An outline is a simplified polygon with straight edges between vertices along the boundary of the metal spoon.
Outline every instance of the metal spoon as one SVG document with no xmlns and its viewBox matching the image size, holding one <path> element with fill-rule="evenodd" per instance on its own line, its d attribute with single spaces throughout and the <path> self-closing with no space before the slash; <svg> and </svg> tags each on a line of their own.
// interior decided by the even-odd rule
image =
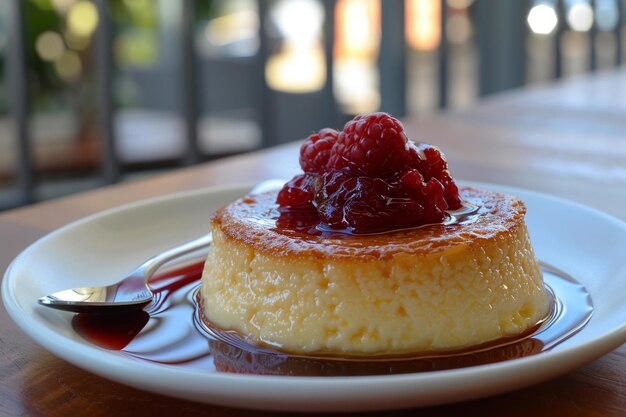
<svg viewBox="0 0 626 417">
<path fill-rule="evenodd" d="M 64 290 L 39 298 L 38 303 L 47 307 L 80 313 L 112 313 L 138 309 L 142 309 L 152 301 L 154 295 L 148 284 L 149 278 L 164 264 L 174 259 L 208 247 L 212 242 L 212 235 L 209 233 L 198 238 L 165 251 L 149 259 L 134 270 L 125 278 L 115 284 L 107 286 L 78 288 Z M 258 184 L 251 190 L 251 194 L 277 189 L 284 184 L 285 180 L 269 180 Z"/>
</svg>

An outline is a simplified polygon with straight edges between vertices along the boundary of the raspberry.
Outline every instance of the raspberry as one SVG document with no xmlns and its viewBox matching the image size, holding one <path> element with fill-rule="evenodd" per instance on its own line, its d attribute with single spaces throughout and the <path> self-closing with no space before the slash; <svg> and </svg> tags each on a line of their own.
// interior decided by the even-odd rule
<svg viewBox="0 0 626 417">
<path fill-rule="evenodd" d="M 401 171 L 405 165 L 408 154 L 408 141 L 403 128 L 399 121 L 385 113 L 374 113 L 357 116 L 345 125 L 332 149 L 327 169 L 334 170 L 347 168 L 356 173 L 371 177 L 387 178 Z"/>
<path fill-rule="evenodd" d="M 318 200 L 320 194 L 316 195 L 316 205 L 322 221 L 332 228 L 350 230 L 356 233 L 369 233 L 415 225 L 424 212 L 424 207 L 417 201 L 405 198 L 398 198 L 394 197 L 398 190 L 393 185 L 379 178 L 372 178 L 364 176 L 347 178 L 337 189 L 324 200 Z"/>
<path fill-rule="evenodd" d="M 336 193 L 341 186 L 344 182 L 352 177 L 351 173 L 347 169 L 343 169 L 344 170 L 326 172 L 321 176 L 320 181 L 321 186 L 319 188 L 315 196 L 315 201 L 322 201 L 328 199 L 332 194 Z"/>
<path fill-rule="evenodd" d="M 409 197 L 416 198 L 421 198 L 425 195 L 424 192 L 425 186 L 424 179 L 420 172 L 416 169 L 412 169 L 407 171 L 401 176 L 399 180 L 399 184 Z"/>
<path fill-rule="evenodd" d="M 444 186 L 435 178 L 431 178 L 427 183 L 424 189 L 428 203 L 422 219 L 423 223 L 437 223 L 442 221 L 445 217 L 445 210 L 449 207 L 444 197 Z"/>
<path fill-rule="evenodd" d="M 344 223 L 356 233 L 370 233 L 416 225 L 416 220 L 421 218 L 424 208 L 416 201 L 404 198 L 392 198 L 394 191 L 392 186 L 380 178 L 359 177 L 352 192 L 344 205 L 343 211 Z"/>
<path fill-rule="evenodd" d="M 448 171 L 446 170 L 440 179 L 441 183 L 445 188 L 444 193 L 444 197 L 449 209 L 455 210 L 461 208 L 462 203 L 457 185 L 451 177 Z"/>
<path fill-rule="evenodd" d="M 300 149 L 300 165 L 304 172 L 311 173 L 318 173 L 320 174 L 324 172 L 330 155 L 331 149 L 337 140 L 338 133 L 335 129 L 325 128 L 316 133 L 309 136 L 302 145 Z"/>
<path fill-rule="evenodd" d="M 315 176 L 308 174 L 301 174 L 296 176 L 290 181 L 283 186 L 277 197 L 277 203 L 283 207 L 290 207 L 294 208 L 310 206 L 313 200 L 314 194 L 314 190 Z"/>
<path fill-rule="evenodd" d="M 446 210 L 462 207 L 459 192 L 450 174 L 446 160 L 438 148 L 425 144 L 415 144 L 409 141 L 399 121 L 384 113 L 373 113 L 356 117 L 347 123 L 341 133 L 331 129 L 323 129 L 307 138 L 300 150 L 300 163 L 304 173 L 295 177 L 283 187 L 277 198 L 281 214 L 277 225 L 316 235 L 320 234 L 316 219 L 332 229 L 361 233 L 370 233 L 441 222 L 447 217 Z"/>
<path fill-rule="evenodd" d="M 410 155 L 407 164 L 410 169 L 416 169 L 423 175 L 425 182 L 435 178 L 444 186 L 444 197 L 450 209 L 456 209 L 460 208 L 462 204 L 458 192 L 458 188 L 451 177 L 446 160 L 440 150 L 436 147 L 426 144 L 420 144 L 416 145 L 411 142 L 409 151 Z"/>
</svg>

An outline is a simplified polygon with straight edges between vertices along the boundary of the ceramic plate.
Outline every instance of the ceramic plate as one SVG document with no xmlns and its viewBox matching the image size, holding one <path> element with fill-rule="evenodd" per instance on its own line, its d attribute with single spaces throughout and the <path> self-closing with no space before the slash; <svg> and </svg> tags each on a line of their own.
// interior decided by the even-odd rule
<svg viewBox="0 0 626 417">
<path fill-rule="evenodd" d="M 577 204 L 530 191 L 480 183 L 481 187 L 515 194 L 524 200 L 528 207 L 527 221 L 534 247 L 539 258 L 572 276 L 586 287 L 594 303 L 593 316 L 583 329 L 551 350 L 520 359 L 460 369 L 409 374 L 348 377 L 302 377 L 249 375 L 208 372 L 141 361 L 115 351 L 103 349 L 89 343 L 75 333 L 71 325 L 72 314 L 43 308 L 36 303 L 38 297 L 69 287 L 109 284 L 155 253 L 207 232 L 209 214 L 221 206 L 244 194 L 250 187 L 214 188 L 149 200 L 100 213 L 64 227 L 39 240 L 17 257 L 7 271 L 2 286 L 4 305 L 15 322 L 39 344 L 65 360 L 96 374 L 134 387 L 167 395 L 207 403 L 250 408 L 299 411 L 350 411 L 400 408 L 448 403 L 492 395 L 521 388 L 562 375 L 618 347 L 626 341 L 626 256 L 626 223 L 595 210 Z"/>
</svg>

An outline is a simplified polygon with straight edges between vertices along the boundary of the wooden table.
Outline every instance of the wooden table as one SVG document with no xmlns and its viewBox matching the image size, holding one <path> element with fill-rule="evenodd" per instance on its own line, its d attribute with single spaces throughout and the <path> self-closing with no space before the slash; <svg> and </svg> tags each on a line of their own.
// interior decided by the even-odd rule
<svg viewBox="0 0 626 417">
<path fill-rule="evenodd" d="M 495 97 L 468 111 L 406 121 L 405 125 L 412 138 L 439 144 L 446 152 L 454 175 L 462 179 L 507 184 L 545 192 L 594 206 L 626 221 L 626 71 L 601 73 L 552 85 L 510 92 Z M 268 412 L 255 412 L 198 404 L 147 393 L 94 376 L 55 357 L 35 344 L 14 325 L 4 310 L 0 308 L 0 416 L 32 415 L 55 416 L 86 415 L 92 416 L 217 415 L 274 415 Z M 0 214 L 0 270 L 4 270 L 16 255 L 39 237 L 67 223 L 104 209 L 162 194 L 220 184 L 231 184 L 279 177 L 288 178 L 297 170 L 297 143 L 218 161 L 152 178 L 105 188 Z M 569 374 L 547 383 L 497 397 L 421 410 L 422 415 L 448 416 L 455 415 L 474 416 L 497 415 L 520 416 L 626 416 L 626 345 Z M 393 413 L 397 415 L 413 415 L 415 410 Z"/>
</svg>

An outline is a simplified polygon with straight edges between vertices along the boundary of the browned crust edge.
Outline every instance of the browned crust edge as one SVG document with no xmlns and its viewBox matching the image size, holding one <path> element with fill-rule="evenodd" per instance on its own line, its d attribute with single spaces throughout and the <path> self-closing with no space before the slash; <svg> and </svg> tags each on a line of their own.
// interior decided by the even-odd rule
<svg viewBox="0 0 626 417">
<path fill-rule="evenodd" d="M 415 256 L 430 256 L 455 247 L 482 244 L 487 240 L 496 240 L 516 232 L 518 227 L 523 224 L 526 207 L 522 201 L 511 195 L 470 187 L 460 187 L 461 195 L 465 200 L 482 206 L 474 220 L 468 224 L 446 225 L 437 225 L 377 235 L 357 235 L 347 236 L 337 239 L 329 239 L 304 234 L 287 235 L 270 227 L 247 221 L 246 214 L 268 211 L 275 201 L 275 192 L 264 193 L 257 196 L 246 196 L 218 210 L 212 217 L 212 229 L 221 231 L 223 238 L 243 245 L 250 246 L 257 252 L 267 256 L 279 257 L 293 257 L 359 261 L 368 261 L 387 258 L 400 254 L 409 254 Z"/>
</svg>

